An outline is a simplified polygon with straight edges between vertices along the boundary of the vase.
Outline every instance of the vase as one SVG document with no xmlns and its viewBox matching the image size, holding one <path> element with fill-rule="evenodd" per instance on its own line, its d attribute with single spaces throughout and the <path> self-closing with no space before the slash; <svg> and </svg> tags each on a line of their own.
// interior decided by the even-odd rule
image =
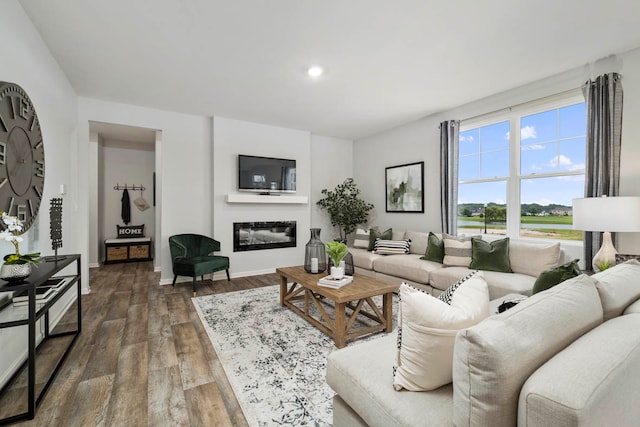
<svg viewBox="0 0 640 427">
<path fill-rule="evenodd" d="M 348 252 L 340 263 L 340 267 L 343 267 L 344 271 L 344 274 L 348 276 L 353 276 L 354 274 L 354 266 L 353 255 L 349 252 Z M 334 267 L 333 263 L 330 258 L 328 261 L 328 266 L 330 267 Z"/>
<path fill-rule="evenodd" d="M 0 268 L 0 279 L 10 282 L 18 282 L 23 280 L 30 276 L 32 267 L 30 263 L 23 264 L 3 264 Z"/>
<path fill-rule="evenodd" d="M 345 275 L 345 271 L 344 267 L 338 267 L 332 266 L 330 269 L 332 278 L 338 280 L 342 279 Z M 342 261 L 341 264 L 343 263 Z"/>
<path fill-rule="evenodd" d="M 327 261 L 325 245 L 320 239 L 321 228 L 311 228 L 310 230 L 311 236 L 305 247 L 305 258 L 304 267 L 306 272 L 315 274 L 324 272 L 327 268 Z"/>
</svg>

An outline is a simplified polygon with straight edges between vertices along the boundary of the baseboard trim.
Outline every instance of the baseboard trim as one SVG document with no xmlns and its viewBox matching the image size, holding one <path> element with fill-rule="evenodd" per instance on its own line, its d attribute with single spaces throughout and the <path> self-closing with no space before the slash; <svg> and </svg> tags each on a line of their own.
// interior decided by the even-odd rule
<svg viewBox="0 0 640 427">
<path fill-rule="evenodd" d="M 101 264 L 99 263 L 91 263 L 87 266 L 90 268 L 99 268 Z"/>
</svg>

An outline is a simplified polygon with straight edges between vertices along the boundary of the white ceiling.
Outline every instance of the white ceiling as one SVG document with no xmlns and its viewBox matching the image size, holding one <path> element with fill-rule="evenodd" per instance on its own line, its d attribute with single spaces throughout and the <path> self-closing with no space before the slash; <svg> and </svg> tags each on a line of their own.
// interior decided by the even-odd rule
<svg viewBox="0 0 640 427">
<path fill-rule="evenodd" d="M 539 0 L 535 1 L 475 0 L 321 0 L 19 0 L 79 95 L 205 116 L 219 116 L 300 129 L 327 136 L 356 139 L 502 91 L 640 46 L 640 0 Z M 307 77 L 304 70 L 315 62 L 326 66 L 327 74 L 316 81 Z"/>
</svg>

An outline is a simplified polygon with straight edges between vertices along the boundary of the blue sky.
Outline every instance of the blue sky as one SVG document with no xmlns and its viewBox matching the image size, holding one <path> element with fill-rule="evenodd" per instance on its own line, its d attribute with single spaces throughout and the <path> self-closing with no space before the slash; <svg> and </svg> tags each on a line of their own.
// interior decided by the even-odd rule
<svg viewBox="0 0 640 427">
<path fill-rule="evenodd" d="M 584 102 L 557 109 L 522 117 L 520 121 L 520 172 L 522 176 L 531 176 L 521 181 L 521 203 L 537 203 L 543 205 L 553 203 L 571 206 L 573 198 L 582 197 L 584 189 L 584 175 L 536 178 L 534 174 L 543 174 L 583 170 L 586 156 L 585 140 L 586 128 L 586 115 Z M 461 132 L 459 150 L 459 180 L 466 180 L 509 176 L 509 122 L 505 121 Z M 463 184 L 459 186 L 459 203 L 485 203 L 492 202 L 504 204 L 507 198 L 506 181 Z"/>
</svg>

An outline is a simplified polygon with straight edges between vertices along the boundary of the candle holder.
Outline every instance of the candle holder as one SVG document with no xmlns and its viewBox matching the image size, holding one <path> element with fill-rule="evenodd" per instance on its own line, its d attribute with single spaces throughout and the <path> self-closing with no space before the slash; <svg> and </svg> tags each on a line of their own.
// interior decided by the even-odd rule
<svg viewBox="0 0 640 427">
<path fill-rule="evenodd" d="M 304 267 L 306 272 L 314 274 L 323 273 L 327 268 L 327 259 L 325 245 L 320 239 L 321 228 L 310 228 L 311 236 L 305 247 L 305 258 Z"/>
</svg>

